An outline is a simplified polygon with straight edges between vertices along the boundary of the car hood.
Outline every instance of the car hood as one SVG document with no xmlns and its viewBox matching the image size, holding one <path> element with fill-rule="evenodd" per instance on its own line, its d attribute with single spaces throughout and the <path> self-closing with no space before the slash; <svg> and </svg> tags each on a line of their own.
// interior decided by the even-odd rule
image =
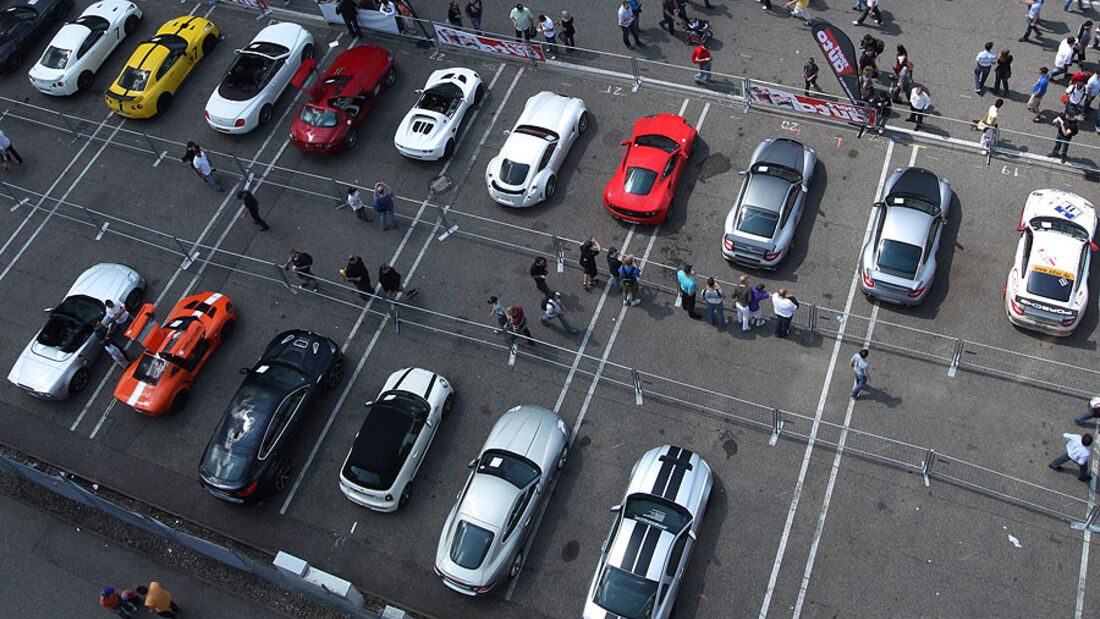
<svg viewBox="0 0 1100 619">
<path fill-rule="evenodd" d="M 780 165 L 797 171 L 805 176 L 804 166 L 805 162 L 803 145 L 795 141 L 780 138 L 772 140 L 762 147 L 753 163 L 770 163 Z"/>
<path fill-rule="evenodd" d="M 135 285 L 141 285 L 141 277 L 136 271 L 125 265 L 113 263 L 102 263 L 94 266 L 84 272 L 74 283 L 65 296 L 84 295 L 103 301 L 109 299 L 119 301 L 126 301 L 121 296 Z"/>
<path fill-rule="evenodd" d="M 420 150 L 428 150 L 436 148 L 440 143 L 449 125 L 448 117 L 439 113 L 418 108 L 409 111 L 399 126 L 395 135 L 395 141 L 405 147 Z"/>
</svg>

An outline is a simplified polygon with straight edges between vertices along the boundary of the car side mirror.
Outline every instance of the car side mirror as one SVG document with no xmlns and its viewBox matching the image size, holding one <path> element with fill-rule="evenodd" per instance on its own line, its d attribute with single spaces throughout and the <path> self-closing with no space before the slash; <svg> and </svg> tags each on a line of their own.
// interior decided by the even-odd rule
<svg viewBox="0 0 1100 619">
<path fill-rule="evenodd" d="M 52 308 L 44 308 L 44 310 L 43 311 L 47 313 L 51 312 L 55 309 L 51 307 Z"/>
<path fill-rule="evenodd" d="M 738 172 L 738 175 L 743 176 L 749 175 L 747 174 L 750 173 L 746 170 L 742 170 Z"/>
<path fill-rule="evenodd" d="M 1021 232 L 1025 231 L 1027 228 L 1027 226 L 1023 225 L 1021 225 L 1016 227 L 1016 231 Z"/>
<path fill-rule="evenodd" d="M 470 460 L 467 466 L 471 469 L 475 467 L 477 463 L 477 458 Z"/>
<path fill-rule="evenodd" d="M 237 49 L 234 51 L 235 55 L 239 55 L 241 54 L 241 50 L 239 49 Z"/>
<path fill-rule="evenodd" d="M 510 130 L 504 130 L 503 133 L 505 136 L 511 135 L 512 131 Z"/>
<path fill-rule="evenodd" d="M 372 400 L 370 401 L 364 402 L 364 407 L 369 407 L 373 406 L 375 402 Z"/>
<path fill-rule="evenodd" d="M 630 140 L 623 140 L 622 142 L 621 140 L 621 145 L 626 146 L 627 146 L 630 144 Z"/>
<path fill-rule="evenodd" d="M 697 537 L 694 531 L 695 530 L 689 529 L 688 531 L 688 535 L 693 541 L 697 541 Z"/>
<path fill-rule="evenodd" d="M 1098 249 L 1096 244 L 1091 241 L 1089 243 L 1090 250 L 1095 252 Z"/>
<path fill-rule="evenodd" d="M 424 90 L 422 89 L 417 89 L 415 92 L 418 94 L 423 94 L 424 92 Z"/>
<path fill-rule="evenodd" d="M 251 369 L 247 367 L 243 367 L 239 369 L 239 373 L 243 375 L 247 375 Z"/>
<path fill-rule="evenodd" d="M 615 505 L 611 507 L 609 511 L 613 513 L 618 513 L 621 509 L 621 505 Z"/>
</svg>

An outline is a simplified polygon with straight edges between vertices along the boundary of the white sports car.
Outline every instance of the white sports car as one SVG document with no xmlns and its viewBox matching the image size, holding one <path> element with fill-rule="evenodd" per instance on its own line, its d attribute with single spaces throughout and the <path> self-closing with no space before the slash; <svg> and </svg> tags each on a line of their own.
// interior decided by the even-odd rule
<svg viewBox="0 0 1100 619">
<path fill-rule="evenodd" d="M 46 324 L 22 352 L 8 375 L 8 380 L 33 396 L 50 400 L 61 400 L 84 389 L 89 381 L 89 368 L 103 349 L 102 343 L 91 335 L 95 325 L 103 320 L 106 314 L 105 300 L 121 302 L 131 313 L 141 306 L 145 283 L 142 277 L 130 267 L 113 263 L 102 263 L 92 267 L 79 276 L 58 306 L 47 310 L 50 314 Z"/>
<path fill-rule="evenodd" d="M 544 91 L 531 97 L 497 156 L 489 162 L 485 174 L 488 191 L 494 201 L 508 206 L 527 207 L 552 197 L 555 192 L 558 171 L 577 137 L 587 129 L 589 118 L 584 101 L 579 98 L 568 97 Z"/>
<path fill-rule="evenodd" d="M 34 87 L 45 94 L 61 96 L 70 95 L 90 88 L 94 80 L 94 75 L 121 41 L 136 30 L 143 14 L 139 7 L 127 0 L 103 0 L 88 7 L 76 21 L 64 25 L 52 39 L 42 56 L 27 74 Z"/>
<path fill-rule="evenodd" d="M 1022 211 L 1018 229 L 1020 236 L 1014 262 L 1007 281 L 1004 298 L 1006 312 L 1010 321 L 1017 326 L 1057 336 L 1069 336 L 1079 324 L 1088 300 L 1088 278 L 1091 254 L 1097 247 L 1091 242 L 1097 227 L 1097 216 L 1092 204 L 1077 194 L 1053 189 L 1032 191 Z"/>
<path fill-rule="evenodd" d="M 247 47 L 236 51 L 236 57 L 217 88 L 208 99 L 205 110 L 206 121 L 214 130 L 229 134 L 244 134 L 272 120 L 276 102 L 304 61 L 314 56 L 314 39 L 305 28 L 293 23 L 276 23 L 261 30 Z"/>
<path fill-rule="evenodd" d="M 485 92 L 481 78 L 474 70 L 463 68 L 451 68 L 434 71 L 429 77 L 423 89 L 418 91 L 419 97 L 416 103 L 400 123 L 394 138 L 395 147 L 403 155 L 410 158 L 433 161 L 450 157 L 454 151 L 458 132 L 469 110 L 479 103 Z"/>
<path fill-rule="evenodd" d="M 344 495 L 354 503 L 382 512 L 391 512 L 406 504 L 412 492 L 413 481 L 436 434 L 440 421 L 453 405 L 455 390 L 445 378 L 429 370 L 414 368 L 405 368 L 393 373 L 387 380 L 379 396 L 366 404 L 369 410 L 340 471 L 340 488 Z"/>
</svg>

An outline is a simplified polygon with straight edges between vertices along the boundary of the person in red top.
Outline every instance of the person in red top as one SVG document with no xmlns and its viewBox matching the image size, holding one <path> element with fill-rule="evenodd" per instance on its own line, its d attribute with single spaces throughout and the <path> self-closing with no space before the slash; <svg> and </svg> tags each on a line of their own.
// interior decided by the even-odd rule
<svg viewBox="0 0 1100 619">
<path fill-rule="evenodd" d="M 694 77 L 695 82 L 711 82 L 711 72 L 712 58 L 708 48 L 708 42 L 703 42 L 693 51 L 692 58 L 692 62 L 699 65 L 700 70 Z"/>
</svg>

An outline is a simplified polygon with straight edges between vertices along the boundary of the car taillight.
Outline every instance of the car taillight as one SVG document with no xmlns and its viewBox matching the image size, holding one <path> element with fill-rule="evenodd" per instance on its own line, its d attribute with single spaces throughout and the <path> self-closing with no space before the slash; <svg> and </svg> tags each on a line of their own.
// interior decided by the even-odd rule
<svg viewBox="0 0 1100 619">
<path fill-rule="evenodd" d="M 1061 321 L 1061 326 L 1067 327 L 1072 326 L 1077 320 L 1079 316 L 1075 316 L 1071 317 L 1065 318 Z"/>
<path fill-rule="evenodd" d="M 245 121 L 242 117 L 242 119 L 237 119 L 235 122 L 234 126 L 237 127 L 242 127 L 245 125 Z"/>
<path fill-rule="evenodd" d="M 732 251 L 734 250 L 734 246 L 733 242 L 729 239 L 724 237 L 723 242 L 723 247 L 728 251 Z"/>
<path fill-rule="evenodd" d="M 926 288 L 924 285 L 916 289 L 908 291 L 908 297 L 912 298 L 916 298 L 920 296 L 924 292 Z"/>
<path fill-rule="evenodd" d="M 206 111 L 204 112 L 206 119 L 209 119 L 210 117 L 210 115 L 208 111 Z"/>
<path fill-rule="evenodd" d="M 495 586 L 495 582 L 492 582 L 482 586 L 472 586 L 470 587 L 473 591 L 478 592 L 483 592 L 488 591 Z"/>
<path fill-rule="evenodd" d="M 874 288 L 874 280 L 868 276 L 867 272 L 865 270 L 862 274 L 863 281 L 865 286 L 869 288 Z"/>
<path fill-rule="evenodd" d="M 257 489 L 259 485 L 259 480 L 253 482 L 245 488 L 237 492 L 233 493 L 233 496 L 240 497 L 246 497 L 254 493 Z"/>
<path fill-rule="evenodd" d="M 771 261 L 776 259 L 780 256 L 782 252 L 780 251 L 778 252 L 770 253 L 766 253 L 764 257 L 765 262 L 766 261 Z"/>
<path fill-rule="evenodd" d="M 1022 316 L 1024 313 L 1024 309 L 1013 300 L 1010 300 L 1010 305 L 1011 311 L 1015 314 Z"/>
</svg>

